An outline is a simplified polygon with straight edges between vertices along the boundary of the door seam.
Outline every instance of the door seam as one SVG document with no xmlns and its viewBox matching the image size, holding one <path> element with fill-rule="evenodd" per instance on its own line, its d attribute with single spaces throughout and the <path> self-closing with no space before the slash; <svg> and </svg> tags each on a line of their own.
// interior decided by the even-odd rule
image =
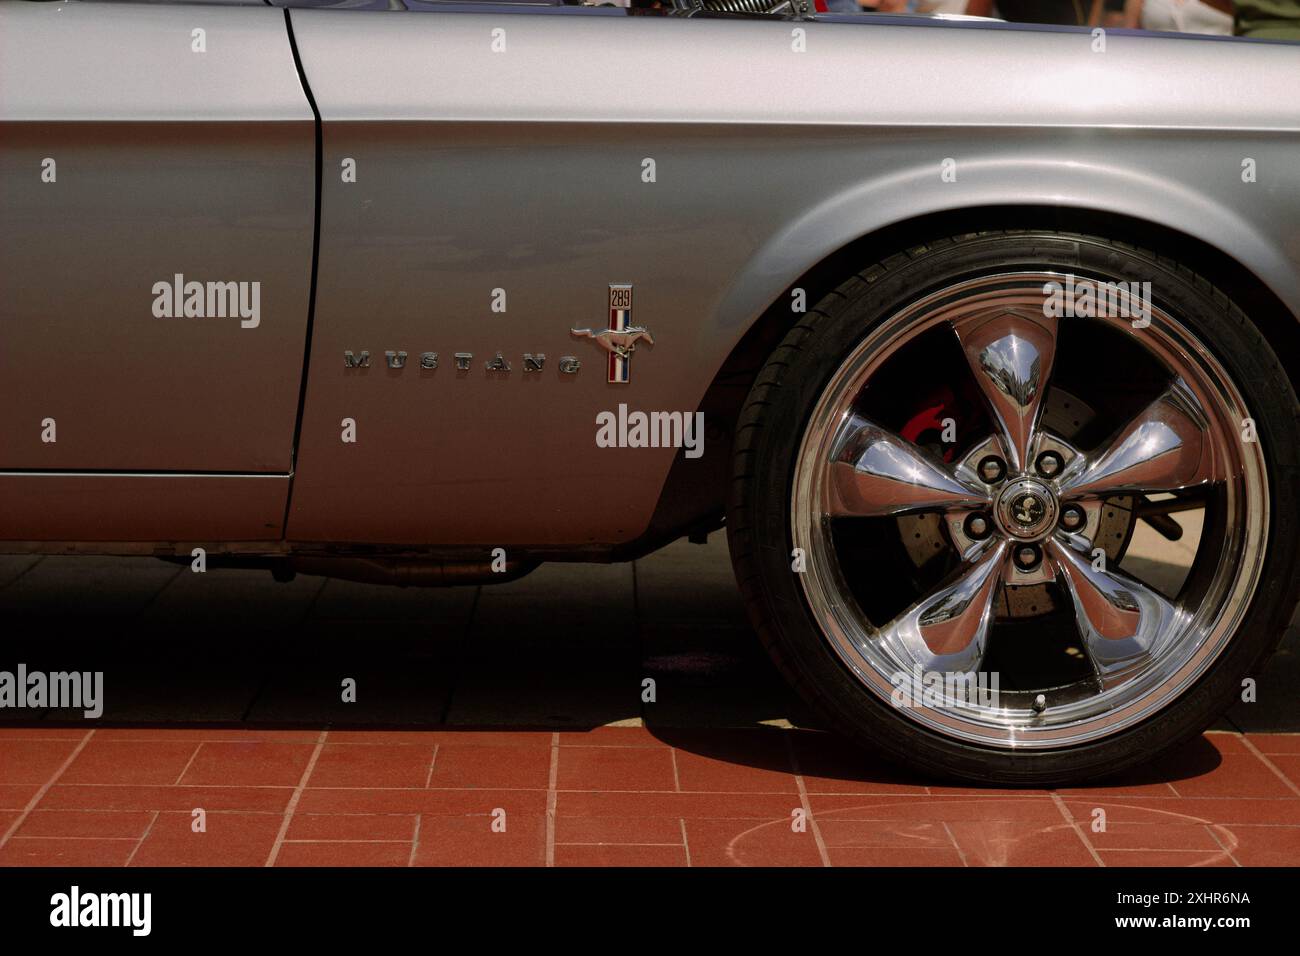
<svg viewBox="0 0 1300 956">
<path fill-rule="evenodd" d="M 306 402 L 318 277 L 321 224 L 323 159 L 323 132 L 321 116 L 306 75 L 292 26 L 290 8 L 283 11 L 290 48 L 303 91 L 313 114 L 314 124 L 315 171 L 313 235 L 310 282 L 303 359 L 301 365 L 300 388 L 297 413 L 292 441 L 289 480 L 286 496 L 281 540 L 288 540 L 289 521 L 293 497 L 294 478 L 297 470 L 299 447 Z"/>
</svg>

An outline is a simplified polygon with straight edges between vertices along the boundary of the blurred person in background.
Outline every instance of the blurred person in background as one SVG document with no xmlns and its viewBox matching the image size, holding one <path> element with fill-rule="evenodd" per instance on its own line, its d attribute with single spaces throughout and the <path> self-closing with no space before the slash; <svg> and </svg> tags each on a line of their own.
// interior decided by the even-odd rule
<svg viewBox="0 0 1300 956">
<path fill-rule="evenodd" d="M 899 8 L 898 12 L 948 14 L 965 14 L 968 0 L 909 0 L 883 0 L 896 4 Z M 884 12 L 883 5 L 880 12 Z"/>
<path fill-rule="evenodd" d="M 1300 0 L 1238 0 L 1234 7 L 1233 0 L 817 0 L 817 6 L 835 12 L 918 13 L 963 14 L 999 18 L 1012 22 L 1094 26 L 1215 35 L 1238 35 L 1264 38 L 1300 40 Z"/>
<path fill-rule="evenodd" d="M 1238 36 L 1266 39 L 1300 40 L 1300 0 L 1239 0 L 1236 4 L 1235 31 Z"/>
<path fill-rule="evenodd" d="M 1233 0 L 1124 0 L 1121 14 L 1117 21 L 1107 16 L 1108 11 L 1102 12 L 1103 0 L 1094 0 L 1092 13 L 1088 23 L 1093 26 L 1118 27 L 1153 31 L 1190 33 L 1210 35 L 1231 35 L 1233 31 Z"/>
<path fill-rule="evenodd" d="M 1092 9 L 1086 25 L 1093 27 L 1102 27 L 1107 29 L 1122 28 L 1126 26 L 1126 0 L 1092 0 Z"/>
<path fill-rule="evenodd" d="M 828 12 L 862 12 L 902 14 L 911 13 L 964 14 L 966 10 L 968 0 L 824 0 Z M 819 10 L 822 0 L 818 0 Z"/>
<path fill-rule="evenodd" d="M 1085 25 L 1091 6 L 1091 0 L 995 0 L 969 0 L 965 12 L 971 15 L 996 17 L 1012 22 L 1069 25 Z"/>
</svg>

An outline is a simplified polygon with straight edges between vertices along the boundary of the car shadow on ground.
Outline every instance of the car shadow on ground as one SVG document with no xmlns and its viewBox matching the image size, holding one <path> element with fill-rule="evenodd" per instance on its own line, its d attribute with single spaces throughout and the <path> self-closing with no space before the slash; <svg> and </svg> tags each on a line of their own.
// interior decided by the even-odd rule
<svg viewBox="0 0 1300 956">
<path fill-rule="evenodd" d="M 487 588 L 394 589 L 304 575 L 282 584 L 263 571 L 214 570 L 201 575 L 149 558 L 0 558 L 0 670 L 98 671 L 104 674 L 103 715 L 91 722 L 70 711 L 0 709 L 0 726 L 334 729 L 405 731 L 591 732 L 605 726 L 640 726 L 662 744 L 720 762 L 855 783 L 907 786 L 942 785 L 942 781 L 920 780 L 826 730 L 775 672 L 749 627 L 718 535 L 706 548 L 680 544 L 631 565 L 548 565 L 523 580 Z M 1259 676 L 1256 702 L 1236 706 L 1217 728 L 1232 732 L 1300 731 L 1294 639 Z M 1221 761 L 1218 749 L 1202 737 L 1111 785 L 1143 787 L 1209 774 Z"/>
</svg>

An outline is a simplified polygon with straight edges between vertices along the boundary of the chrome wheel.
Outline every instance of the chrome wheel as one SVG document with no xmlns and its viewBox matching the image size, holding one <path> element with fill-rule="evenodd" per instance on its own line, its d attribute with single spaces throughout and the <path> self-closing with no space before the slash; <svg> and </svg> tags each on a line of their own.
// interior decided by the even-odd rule
<svg viewBox="0 0 1300 956">
<path fill-rule="evenodd" d="M 1018 272 L 960 282 L 925 297 L 877 325 L 831 376 L 814 407 L 795 460 L 789 515 L 792 546 L 806 554 L 807 568 L 799 578 L 806 603 L 839 659 L 868 691 L 899 706 L 908 718 L 952 738 L 1001 749 L 1058 747 L 1100 740 L 1144 720 L 1177 698 L 1221 655 L 1240 623 L 1258 583 L 1268 529 L 1268 489 L 1259 443 L 1243 439 L 1246 404 L 1224 368 L 1185 324 L 1153 305 L 1149 326 L 1135 329 L 1127 318 L 1054 318 L 1044 314 L 1044 284 L 1067 279 L 1052 272 Z M 921 446 L 879 411 L 901 384 L 924 377 L 932 355 L 951 349 L 979 407 L 969 433 L 941 448 Z M 1074 432 L 1055 410 L 1081 404 L 1055 373 L 1079 357 L 1060 345 L 1070 323 L 1081 323 L 1144 371 L 1137 408 L 1098 410 L 1088 428 Z M 931 531 L 935 553 L 925 563 L 942 571 L 889 612 L 864 607 L 863 584 L 880 575 L 871 552 L 851 546 L 859 528 L 873 522 Z M 1134 524 L 1186 506 L 1200 509 L 1204 521 L 1186 575 L 1176 588 L 1161 589 L 1118 565 Z M 1053 627 L 1067 627 L 1078 667 L 1044 673 L 1017 668 L 1017 650 L 1033 639 L 1040 604 L 1056 608 Z M 1021 636 L 1001 647 L 999 631 L 1017 617 Z M 963 693 L 974 683 L 997 688 L 995 695 Z M 966 680 L 932 680 L 933 675 L 966 675 Z"/>
</svg>

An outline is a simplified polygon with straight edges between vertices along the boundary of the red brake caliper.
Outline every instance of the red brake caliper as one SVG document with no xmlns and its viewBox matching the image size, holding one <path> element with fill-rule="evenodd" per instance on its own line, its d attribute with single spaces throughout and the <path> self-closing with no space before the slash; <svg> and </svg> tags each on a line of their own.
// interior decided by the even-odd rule
<svg viewBox="0 0 1300 956">
<path fill-rule="evenodd" d="M 959 422 L 955 411 L 956 403 L 955 396 L 950 388 L 942 386 L 927 399 L 927 406 L 907 421 L 900 431 L 901 436 L 914 444 L 921 445 L 941 443 L 945 417 Z M 944 443 L 943 459 L 947 462 L 952 461 L 956 453 L 957 442 Z M 928 432 L 935 432 L 934 436 L 927 443 L 921 440 Z"/>
</svg>

